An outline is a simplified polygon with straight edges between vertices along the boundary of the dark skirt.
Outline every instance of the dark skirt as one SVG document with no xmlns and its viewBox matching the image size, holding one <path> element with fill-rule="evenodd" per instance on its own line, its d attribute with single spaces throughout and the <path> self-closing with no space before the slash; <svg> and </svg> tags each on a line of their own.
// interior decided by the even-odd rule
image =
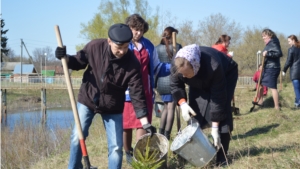
<svg viewBox="0 0 300 169">
<path fill-rule="evenodd" d="M 262 75 L 261 84 L 264 86 L 266 86 L 273 89 L 277 89 L 277 80 L 280 72 L 280 68 L 265 68 L 263 72 L 262 71 Z"/>
</svg>

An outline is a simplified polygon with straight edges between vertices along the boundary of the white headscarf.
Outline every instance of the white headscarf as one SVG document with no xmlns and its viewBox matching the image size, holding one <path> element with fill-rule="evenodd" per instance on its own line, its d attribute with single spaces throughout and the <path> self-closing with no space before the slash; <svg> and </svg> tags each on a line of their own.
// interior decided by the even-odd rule
<svg viewBox="0 0 300 169">
<path fill-rule="evenodd" d="M 200 67 L 200 59 L 201 55 L 199 46 L 195 44 L 191 44 L 193 45 L 189 45 L 182 48 L 178 51 L 175 58 L 180 57 L 187 59 L 192 66 L 193 68 L 194 74 L 195 76 L 198 72 Z"/>
</svg>

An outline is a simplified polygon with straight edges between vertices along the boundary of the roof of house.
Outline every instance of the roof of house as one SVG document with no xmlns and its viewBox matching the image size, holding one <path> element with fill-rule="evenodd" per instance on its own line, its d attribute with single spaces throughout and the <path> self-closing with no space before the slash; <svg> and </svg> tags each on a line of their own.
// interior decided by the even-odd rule
<svg viewBox="0 0 300 169">
<path fill-rule="evenodd" d="M 1 65 L 1 71 L 11 71 L 12 72 L 15 68 L 16 65 L 22 63 L 20 62 L 2 62 Z"/>
<path fill-rule="evenodd" d="M 32 64 L 22 64 L 22 74 L 29 74 L 36 73 L 34 67 L 34 65 Z M 15 67 L 15 68 L 13 72 L 13 74 L 21 74 L 21 64 L 17 64 Z"/>
</svg>

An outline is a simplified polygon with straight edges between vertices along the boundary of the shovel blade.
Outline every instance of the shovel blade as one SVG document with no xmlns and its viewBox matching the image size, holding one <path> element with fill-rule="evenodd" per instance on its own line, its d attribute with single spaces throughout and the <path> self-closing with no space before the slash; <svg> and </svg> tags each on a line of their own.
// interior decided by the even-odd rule
<svg viewBox="0 0 300 169">
<path fill-rule="evenodd" d="M 232 111 L 233 114 L 236 115 L 240 115 L 240 111 L 239 108 L 235 107 L 231 107 Z"/>
<path fill-rule="evenodd" d="M 250 108 L 250 112 L 252 112 L 255 106 L 254 104 L 253 107 Z"/>
<path fill-rule="evenodd" d="M 235 112 L 234 110 L 235 115 L 240 115 L 240 111 L 239 108 L 235 108 Z"/>
</svg>

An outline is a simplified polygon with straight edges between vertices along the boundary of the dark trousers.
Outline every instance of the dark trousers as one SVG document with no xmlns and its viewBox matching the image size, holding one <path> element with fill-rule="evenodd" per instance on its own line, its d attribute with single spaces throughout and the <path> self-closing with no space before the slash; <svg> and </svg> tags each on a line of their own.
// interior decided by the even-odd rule
<svg viewBox="0 0 300 169">
<path fill-rule="evenodd" d="M 221 141 L 221 143 L 223 147 L 223 150 L 221 147 L 218 151 L 216 157 L 216 161 L 217 165 L 219 165 L 226 164 L 226 160 L 229 147 L 230 140 L 231 138 L 230 139 L 230 134 L 228 133 L 220 133 Z M 224 153 L 223 151 L 224 148 Z"/>
</svg>

